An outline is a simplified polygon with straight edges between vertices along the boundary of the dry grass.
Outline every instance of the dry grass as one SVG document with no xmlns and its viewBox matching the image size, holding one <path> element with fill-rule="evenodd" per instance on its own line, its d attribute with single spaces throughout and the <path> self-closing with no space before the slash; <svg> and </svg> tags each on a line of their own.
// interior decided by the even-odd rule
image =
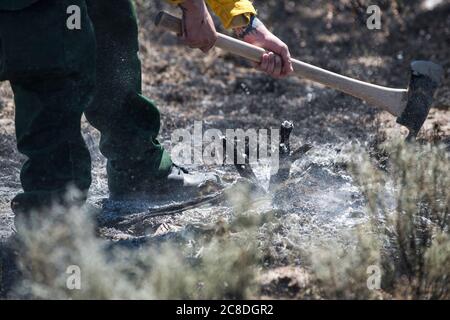
<svg viewBox="0 0 450 320">
<path fill-rule="evenodd" d="M 138 249 L 106 242 L 96 236 L 93 219 L 86 211 L 78 208 L 66 209 L 55 207 L 46 213 L 46 218 L 33 221 L 22 234 L 25 247 L 21 256 L 21 266 L 25 274 L 25 279 L 16 290 L 18 297 L 27 297 L 53 299 L 184 299 L 244 299 L 256 295 L 254 280 L 257 274 L 257 253 L 255 249 L 254 232 L 249 228 L 242 229 L 244 217 L 237 218 L 235 222 L 229 224 L 219 223 L 182 246 L 174 242 L 154 241 Z M 67 268 L 74 265 L 81 269 L 81 290 L 68 290 L 66 283 L 70 275 L 66 273 Z M 239 227 L 239 234 L 235 235 L 233 230 Z"/>
<path fill-rule="evenodd" d="M 352 166 L 353 173 L 366 197 L 371 222 L 356 229 L 353 234 L 358 240 L 356 245 L 343 248 L 331 243 L 319 250 L 315 249 L 309 253 L 309 269 L 313 279 L 309 285 L 320 292 L 321 297 L 334 299 L 450 299 L 450 240 L 449 235 L 450 209 L 450 165 L 449 156 L 444 147 L 430 144 L 422 145 L 412 145 L 401 142 L 390 142 L 380 147 L 388 158 L 386 167 L 379 165 L 379 160 L 374 162 L 365 152 L 355 152 L 355 160 Z M 380 289 L 369 287 L 374 269 L 380 272 Z"/>
<path fill-rule="evenodd" d="M 193 234 L 188 242 L 154 241 L 138 250 L 123 246 L 113 246 L 97 237 L 89 214 L 79 209 L 65 210 L 53 208 L 48 219 L 36 220 L 24 235 L 25 251 L 21 262 L 26 274 L 25 280 L 16 291 L 19 295 L 37 298 L 69 299 L 246 299 L 260 296 L 259 276 L 279 263 L 268 258 L 276 259 L 277 255 L 271 255 L 271 238 L 276 237 L 277 221 L 274 215 L 257 213 L 252 206 L 235 203 L 236 217 L 230 222 L 220 221 L 209 229 Z M 384 147 L 389 156 L 387 170 L 380 170 L 367 155 L 359 153 L 352 170 L 366 196 L 371 222 L 355 229 L 349 237 L 357 237 L 357 243 L 346 247 L 330 244 L 307 252 L 294 250 L 291 254 L 302 255 L 303 268 L 310 273 L 290 297 L 299 298 L 360 299 L 449 299 L 450 259 L 449 214 L 450 167 L 449 156 L 443 147 L 428 145 L 407 145 L 403 143 L 391 143 Z M 66 284 L 68 277 L 66 270 L 72 264 L 81 268 L 81 290 L 68 290 Z M 381 290 L 370 289 L 367 284 L 371 273 L 370 266 L 376 266 L 381 272 Z M 270 293 L 272 297 L 282 297 L 281 287 Z M 250 200 L 241 189 L 239 202 Z"/>
<path fill-rule="evenodd" d="M 450 165 L 449 156 L 444 147 L 430 144 L 422 145 L 411 145 L 400 142 L 392 142 L 384 147 L 389 155 L 387 171 L 381 171 L 375 168 L 367 158 L 361 160 L 360 165 L 354 167 L 355 174 L 366 196 L 370 211 L 373 229 L 376 236 L 382 243 L 379 249 L 383 273 L 383 288 L 397 298 L 432 299 L 449 299 L 450 263 L 449 237 L 450 183 Z"/>
</svg>

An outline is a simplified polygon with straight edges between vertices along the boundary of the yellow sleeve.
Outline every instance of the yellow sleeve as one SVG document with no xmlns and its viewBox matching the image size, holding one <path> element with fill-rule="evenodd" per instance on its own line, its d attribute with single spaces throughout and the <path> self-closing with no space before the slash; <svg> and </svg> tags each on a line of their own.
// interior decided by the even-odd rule
<svg viewBox="0 0 450 320">
<path fill-rule="evenodd" d="M 242 15 L 246 20 L 248 24 L 252 15 L 256 15 L 256 11 L 251 1 L 249 0 L 205 0 L 209 6 L 220 19 L 222 23 L 225 28 L 231 28 L 234 18 Z M 184 0 L 166 0 L 173 4 L 177 5 L 184 2 Z"/>
</svg>

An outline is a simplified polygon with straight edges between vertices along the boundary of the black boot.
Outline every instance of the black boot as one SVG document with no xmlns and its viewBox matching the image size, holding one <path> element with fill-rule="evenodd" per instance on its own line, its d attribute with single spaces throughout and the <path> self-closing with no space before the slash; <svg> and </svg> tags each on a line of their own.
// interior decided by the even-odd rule
<svg viewBox="0 0 450 320">
<path fill-rule="evenodd" d="M 222 188 L 218 176 L 212 173 L 190 172 L 184 168 L 173 164 L 167 178 L 155 180 L 151 179 L 143 179 L 137 175 L 128 176 L 124 183 L 119 183 L 109 184 L 110 190 L 110 200 L 115 201 L 182 201 L 191 200 L 205 195 L 209 193 L 214 192 Z"/>
<path fill-rule="evenodd" d="M 42 191 L 19 193 L 11 202 L 11 208 L 16 216 L 27 216 L 35 212 L 40 213 L 48 210 L 55 205 L 67 207 L 72 207 L 76 206 L 80 207 L 84 205 L 87 197 L 87 192 L 62 190 L 60 191 Z"/>
<path fill-rule="evenodd" d="M 17 234 L 14 234 L 8 239 L 4 242 L 0 242 L 0 265 L 1 269 L 0 278 L 0 299 L 14 299 L 13 295 L 13 291 L 18 284 L 22 277 L 22 273 L 19 267 L 19 257 L 22 251 L 22 247 L 21 242 Z"/>
</svg>

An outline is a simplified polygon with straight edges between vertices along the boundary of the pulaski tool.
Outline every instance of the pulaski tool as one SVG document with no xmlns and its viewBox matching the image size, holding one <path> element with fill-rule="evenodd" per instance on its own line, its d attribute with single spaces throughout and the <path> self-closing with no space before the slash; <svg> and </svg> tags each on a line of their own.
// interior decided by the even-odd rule
<svg viewBox="0 0 450 320">
<path fill-rule="evenodd" d="M 408 128 L 409 132 L 408 140 L 415 138 L 426 120 L 432 103 L 434 94 L 441 81 L 443 70 L 441 66 L 429 61 L 415 61 L 411 63 L 411 75 L 408 89 L 401 89 L 385 87 L 365 82 L 348 77 L 293 59 L 294 75 L 325 85 L 365 101 L 370 104 L 388 112 L 397 118 L 398 123 Z M 233 54 L 243 57 L 255 62 L 260 62 L 262 56 L 266 50 L 220 33 L 215 46 Z M 181 35 L 181 20 L 165 12 L 160 12 L 155 19 L 155 25 Z"/>
</svg>

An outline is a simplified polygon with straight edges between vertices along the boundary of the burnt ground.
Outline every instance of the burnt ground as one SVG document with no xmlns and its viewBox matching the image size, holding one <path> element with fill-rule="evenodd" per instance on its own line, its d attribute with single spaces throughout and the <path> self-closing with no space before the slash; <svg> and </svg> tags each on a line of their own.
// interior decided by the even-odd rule
<svg viewBox="0 0 450 320">
<path fill-rule="evenodd" d="M 388 137 L 405 135 L 406 131 L 397 125 L 391 116 L 346 95 L 301 79 L 274 80 L 251 68 L 248 63 L 216 49 L 206 56 L 199 52 L 181 46 L 173 35 L 156 30 L 151 20 L 160 9 L 171 9 L 161 3 L 137 1 L 141 25 L 141 53 L 143 64 L 143 92 L 157 102 L 162 114 L 161 140 L 170 148 L 170 133 L 177 128 L 192 129 L 195 120 L 203 121 L 204 127 L 222 129 L 277 128 L 284 119 L 296 123 L 292 139 L 298 144 L 308 141 L 318 147 L 330 149 L 329 157 L 338 154 L 342 146 L 353 141 L 367 146 L 380 137 L 380 131 Z M 444 83 L 440 86 L 432 111 L 420 136 L 446 140 L 450 139 L 450 72 L 449 44 L 450 34 L 450 4 L 442 4 L 431 10 L 426 10 L 419 5 L 401 10 L 386 6 L 383 12 L 382 30 L 369 31 L 362 21 L 363 14 L 351 6 L 350 1 L 256 1 L 261 18 L 272 31 L 288 43 L 294 57 L 321 67 L 366 81 L 394 87 L 407 87 L 409 79 L 409 62 L 414 59 L 428 59 L 442 64 L 446 72 Z M 3 83 L 0 88 L 0 237 L 4 239 L 10 234 L 12 219 L 8 201 L 20 190 L 19 169 L 24 159 L 15 149 L 14 124 L 14 107 L 8 83 Z M 105 161 L 97 148 L 98 132 L 83 121 L 83 131 L 94 161 L 94 178 L 90 197 L 94 200 L 107 196 Z M 268 275 L 263 282 L 271 284 L 268 278 L 293 273 L 292 279 L 301 276 L 290 270 L 278 269 Z M 327 185 L 325 181 L 315 181 L 316 191 Z M 165 221 L 174 222 L 170 217 L 155 223 L 154 230 Z M 225 168 L 228 175 L 235 176 L 233 168 Z M 328 209 L 320 206 L 314 209 L 319 213 Z M 287 206 L 285 210 L 289 210 L 297 206 Z M 306 186 L 302 191 L 308 193 Z M 315 200 L 311 197 L 309 204 Z"/>
</svg>

